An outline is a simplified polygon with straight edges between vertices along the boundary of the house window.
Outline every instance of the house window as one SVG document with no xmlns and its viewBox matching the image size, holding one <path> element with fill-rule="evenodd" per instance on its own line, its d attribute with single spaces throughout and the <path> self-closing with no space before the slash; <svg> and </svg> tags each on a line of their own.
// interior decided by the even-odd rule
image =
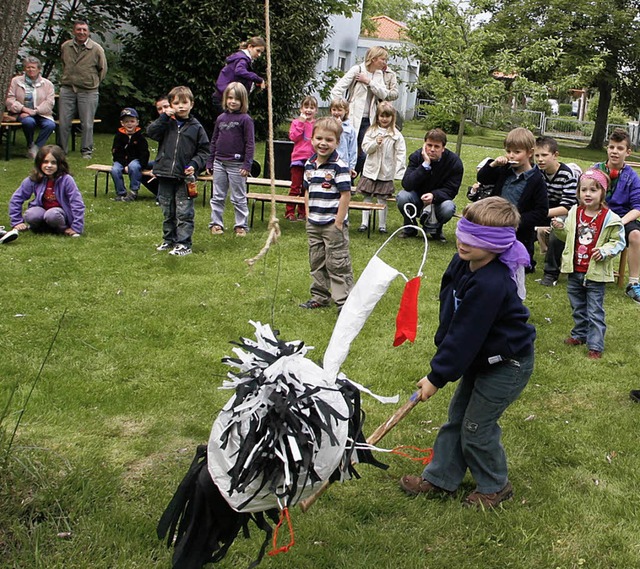
<svg viewBox="0 0 640 569">
<path fill-rule="evenodd" d="M 347 68 L 348 52 L 343 51 L 339 51 L 339 53 L 337 61 L 337 68 L 344 72 L 348 69 Z"/>
</svg>

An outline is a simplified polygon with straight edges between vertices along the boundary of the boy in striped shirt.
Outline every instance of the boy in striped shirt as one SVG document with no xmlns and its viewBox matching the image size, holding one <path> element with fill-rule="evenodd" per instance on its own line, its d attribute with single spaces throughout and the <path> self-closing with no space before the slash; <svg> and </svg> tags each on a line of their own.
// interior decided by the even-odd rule
<svg viewBox="0 0 640 569">
<path fill-rule="evenodd" d="M 308 236 L 310 269 L 313 281 L 311 287 L 311 299 L 299 305 L 306 310 L 327 307 L 332 299 L 340 310 L 353 286 L 353 277 L 349 249 L 348 221 L 347 217 L 351 193 L 351 180 L 349 167 L 338 156 L 337 150 L 342 132 L 341 123 L 332 117 L 325 117 L 315 122 L 311 141 L 315 152 L 306 163 L 304 175 L 305 205 L 307 213 L 306 231 Z"/>
</svg>

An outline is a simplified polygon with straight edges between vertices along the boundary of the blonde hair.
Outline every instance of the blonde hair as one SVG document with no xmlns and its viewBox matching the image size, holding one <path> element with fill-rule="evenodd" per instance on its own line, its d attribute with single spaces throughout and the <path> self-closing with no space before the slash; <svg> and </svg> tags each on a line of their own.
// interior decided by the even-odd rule
<svg viewBox="0 0 640 569">
<path fill-rule="evenodd" d="M 366 51 L 365 58 L 365 67 L 368 69 L 373 60 L 378 57 L 383 56 L 388 58 L 388 51 L 384 47 L 378 46 L 373 46 Z"/>
<path fill-rule="evenodd" d="M 510 131 L 507 135 L 504 141 L 504 148 L 507 150 L 511 149 L 518 150 L 533 151 L 535 148 L 536 140 L 532 132 L 527 129 L 522 127 L 518 127 Z"/>
<path fill-rule="evenodd" d="M 349 102 L 345 99 L 333 99 L 330 104 L 329 110 L 336 108 L 344 112 L 344 119 L 347 119 L 349 117 L 350 107 Z"/>
<path fill-rule="evenodd" d="M 378 121 L 378 117 L 381 115 L 389 115 L 393 118 L 390 124 L 387 128 L 388 132 L 393 132 L 395 128 L 397 115 L 396 110 L 391 103 L 384 101 L 378 105 L 373 122 L 370 128 L 376 128 L 379 126 Z"/>
<path fill-rule="evenodd" d="M 185 99 L 189 100 L 192 103 L 194 103 L 194 96 L 190 88 L 183 86 L 173 87 L 169 93 L 167 97 L 170 104 L 173 103 L 174 99 L 178 99 L 179 101 Z"/>
<path fill-rule="evenodd" d="M 494 227 L 511 227 L 518 228 L 520 221 L 520 215 L 516 207 L 504 198 L 497 196 L 491 196 L 469 204 L 463 210 L 462 215 L 469 221 L 476 224 Z"/>
<path fill-rule="evenodd" d="M 249 46 L 256 47 L 262 47 L 266 48 L 266 41 L 262 37 L 258 36 L 254 36 L 245 41 L 244 41 L 239 44 L 239 49 L 243 50 L 248 48 Z"/>
<path fill-rule="evenodd" d="M 318 103 L 317 99 L 313 96 L 308 95 L 303 98 L 301 103 L 300 105 L 300 109 L 301 109 L 306 105 L 311 105 L 317 109 L 318 107 Z"/>
<path fill-rule="evenodd" d="M 222 106 L 227 112 L 227 99 L 231 93 L 236 98 L 242 103 L 239 110 L 240 113 L 247 113 L 248 109 L 248 94 L 246 89 L 243 84 L 236 82 L 231 82 L 225 89 L 223 93 L 222 102 Z"/>
<path fill-rule="evenodd" d="M 328 117 L 323 117 L 319 119 L 315 122 L 313 127 L 312 136 L 315 135 L 317 130 L 323 130 L 328 131 L 335 135 L 338 143 L 342 134 L 343 130 L 341 122 L 330 116 Z"/>
</svg>

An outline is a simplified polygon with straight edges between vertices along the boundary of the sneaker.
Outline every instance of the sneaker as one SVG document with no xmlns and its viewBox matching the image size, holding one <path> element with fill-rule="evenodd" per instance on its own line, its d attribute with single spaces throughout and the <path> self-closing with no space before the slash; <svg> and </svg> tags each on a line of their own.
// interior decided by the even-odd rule
<svg viewBox="0 0 640 569">
<path fill-rule="evenodd" d="M 290 222 L 295 222 L 296 220 L 296 219 L 295 215 L 287 215 L 286 214 L 285 219 Z"/>
<path fill-rule="evenodd" d="M 306 216 L 305 215 L 297 214 L 297 221 L 302 222 L 306 222 L 307 220 Z"/>
<path fill-rule="evenodd" d="M 601 359 L 602 357 L 602 352 L 595 350 L 589 350 L 587 356 L 590 359 Z"/>
<path fill-rule="evenodd" d="M 177 256 L 184 256 L 188 255 L 192 253 L 192 249 L 182 244 L 177 244 L 169 253 L 170 255 Z"/>
<path fill-rule="evenodd" d="M 447 243 L 447 240 L 445 236 L 441 233 L 434 233 L 432 239 L 441 243 Z"/>
<path fill-rule="evenodd" d="M 130 191 L 130 192 L 125 195 L 122 200 L 122 201 L 129 202 L 135 201 L 137 198 L 137 192 Z"/>
<path fill-rule="evenodd" d="M 454 494 L 454 492 L 448 491 L 437 486 L 419 476 L 408 475 L 402 477 L 399 482 L 400 487 L 408 494 L 413 496 L 417 496 L 420 494 L 425 494 L 431 496 L 450 496 Z"/>
<path fill-rule="evenodd" d="M 464 506 L 482 509 L 494 508 L 504 501 L 513 498 L 513 488 L 510 482 L 508 480 L 504 488 L 498 492 L 486 494 L 478 492 L 477 490 L 468 495 L 463 502 Z"/>
<path fill-rule="evenodd" d="M 35 159 L 39 150 L 39 147 L 34 144 L 30 146 L 26 155 L 26 157 L 31 159 Z"/>
<path fill-rule="evenodd" d="M 568 337 L 564 340 L 564 344 L 571 346 L 576 346 L 585 344 L 584 340 L 582 340 L 572 337 Z"/>
<path fill-rule="evenodd" d="M 86 154 L 82 154 L 82 159 L 87 160 L 91 160 L 92 158 L 92 154 L 88 153 L 84 153 Z"/>
<path fill-rule="evenodd" d="M 551 287 L 556 286 L 557 282 L 557 279 L 552 276 L 551 274 L 546 273 L 542 276 L 544 277 L 539 281 L 541 286 Z"/>
<path fill-rule="evenodd" d="M 640 390 L 633 390 L 631 391 L 630 392 L 630 396 L 631 400 L 637 403 L 640 403 Z"/>
<path fill-rule="evenodd" d="M 299 304 L 300 309 L 301 308 L 308 309 L 314 309 L 323 308 L 327 306 L 328 305 L 322 304 L 312 299 L 311 299 L 303 303 Z"/>
<path fill-rule="evenodd" d="M 13 241 L 18 238 L 19 232 L 14 229 L 7 231 L 4 230 L 4 227 L 0 227 L 0 244 L 4 244 Z"/>
<path fill-rule="evenodd" d="M 120 202 L 127 201 L 127 194 L 118 194 L 114 199 L 115 201 Z"/>
<path fill-rule="evenodd" d="M 234 230 L 235 235 L 239 237 L 245 237 L 247 234 L 247 232 L 245 228 L 241 227 L 236 227 Z"/>
<path fill-rule="evenodd" d="M 358 232 L 362 233 L 367 231 L 367 225 L 362 224 L 362 225 L 359 226 L 357 230 Z"/>
<path fill-rule="evenodd" d="M 156 250 L 159 251 L 166 251 L 171 249 L 174 247 L 173 244 L 165 241 L 166 242 L 164 242 L 156 247 Z"/>
<path fill-rule="evenodd" d="M 384 227 L 380 227 L 378 231 L 379 231 L 380 234 L 388 234 L 388 232 L 386 228 Z"/>
<path fill-rule="evenodd" d="M 637 303 L 640 303 L 640 284 L 636 283 L 633 284 L 629 283 L 626 288 L 625 292 L 631 299 Z"/>
<path fill-rule="evenodd" d="M 398 234 L 397 237 L 401 239 L 406 239 L 410 238 L 417 237 L 417 233 L 408 233 L 404 231 Z"/>
<path fill-rule="evenodd" d="M 210 229 L 210 233 L 213 235 L 220 235 L 224 233 L 224 229 L 221 226 L 217 225 L 213 225 Z"/>
</svg>

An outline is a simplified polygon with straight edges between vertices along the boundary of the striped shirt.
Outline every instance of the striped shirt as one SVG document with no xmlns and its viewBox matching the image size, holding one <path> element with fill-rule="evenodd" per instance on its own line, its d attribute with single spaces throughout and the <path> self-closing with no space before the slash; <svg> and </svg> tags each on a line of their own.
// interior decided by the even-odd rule
<svg viewBox="0 0 640 569">
<path fill-rule="evenodd" d="M 314 225 L 328 225 L 335 222 L 342 193 L 351 191 L 351 180 L 349 167 L 339 157 L 335 150 L 328 160 L 322 164 L 316 163 L 317 155 L 315 154 L 306 162 L 303 185 L 305 190 L 308 194 L 308 205 L 307 220 Z"/>
<path fill-rule="evenodd" d="M 548 194 L 549 208 L 564 207 L 568 210 L 577 203 L 576 191 L 578 181 L 573 171 L 565 163 L 561 163 L 558 171 L 550 178 L 546 172 L 542 171 L 546 181 Z"/>
</svg>

